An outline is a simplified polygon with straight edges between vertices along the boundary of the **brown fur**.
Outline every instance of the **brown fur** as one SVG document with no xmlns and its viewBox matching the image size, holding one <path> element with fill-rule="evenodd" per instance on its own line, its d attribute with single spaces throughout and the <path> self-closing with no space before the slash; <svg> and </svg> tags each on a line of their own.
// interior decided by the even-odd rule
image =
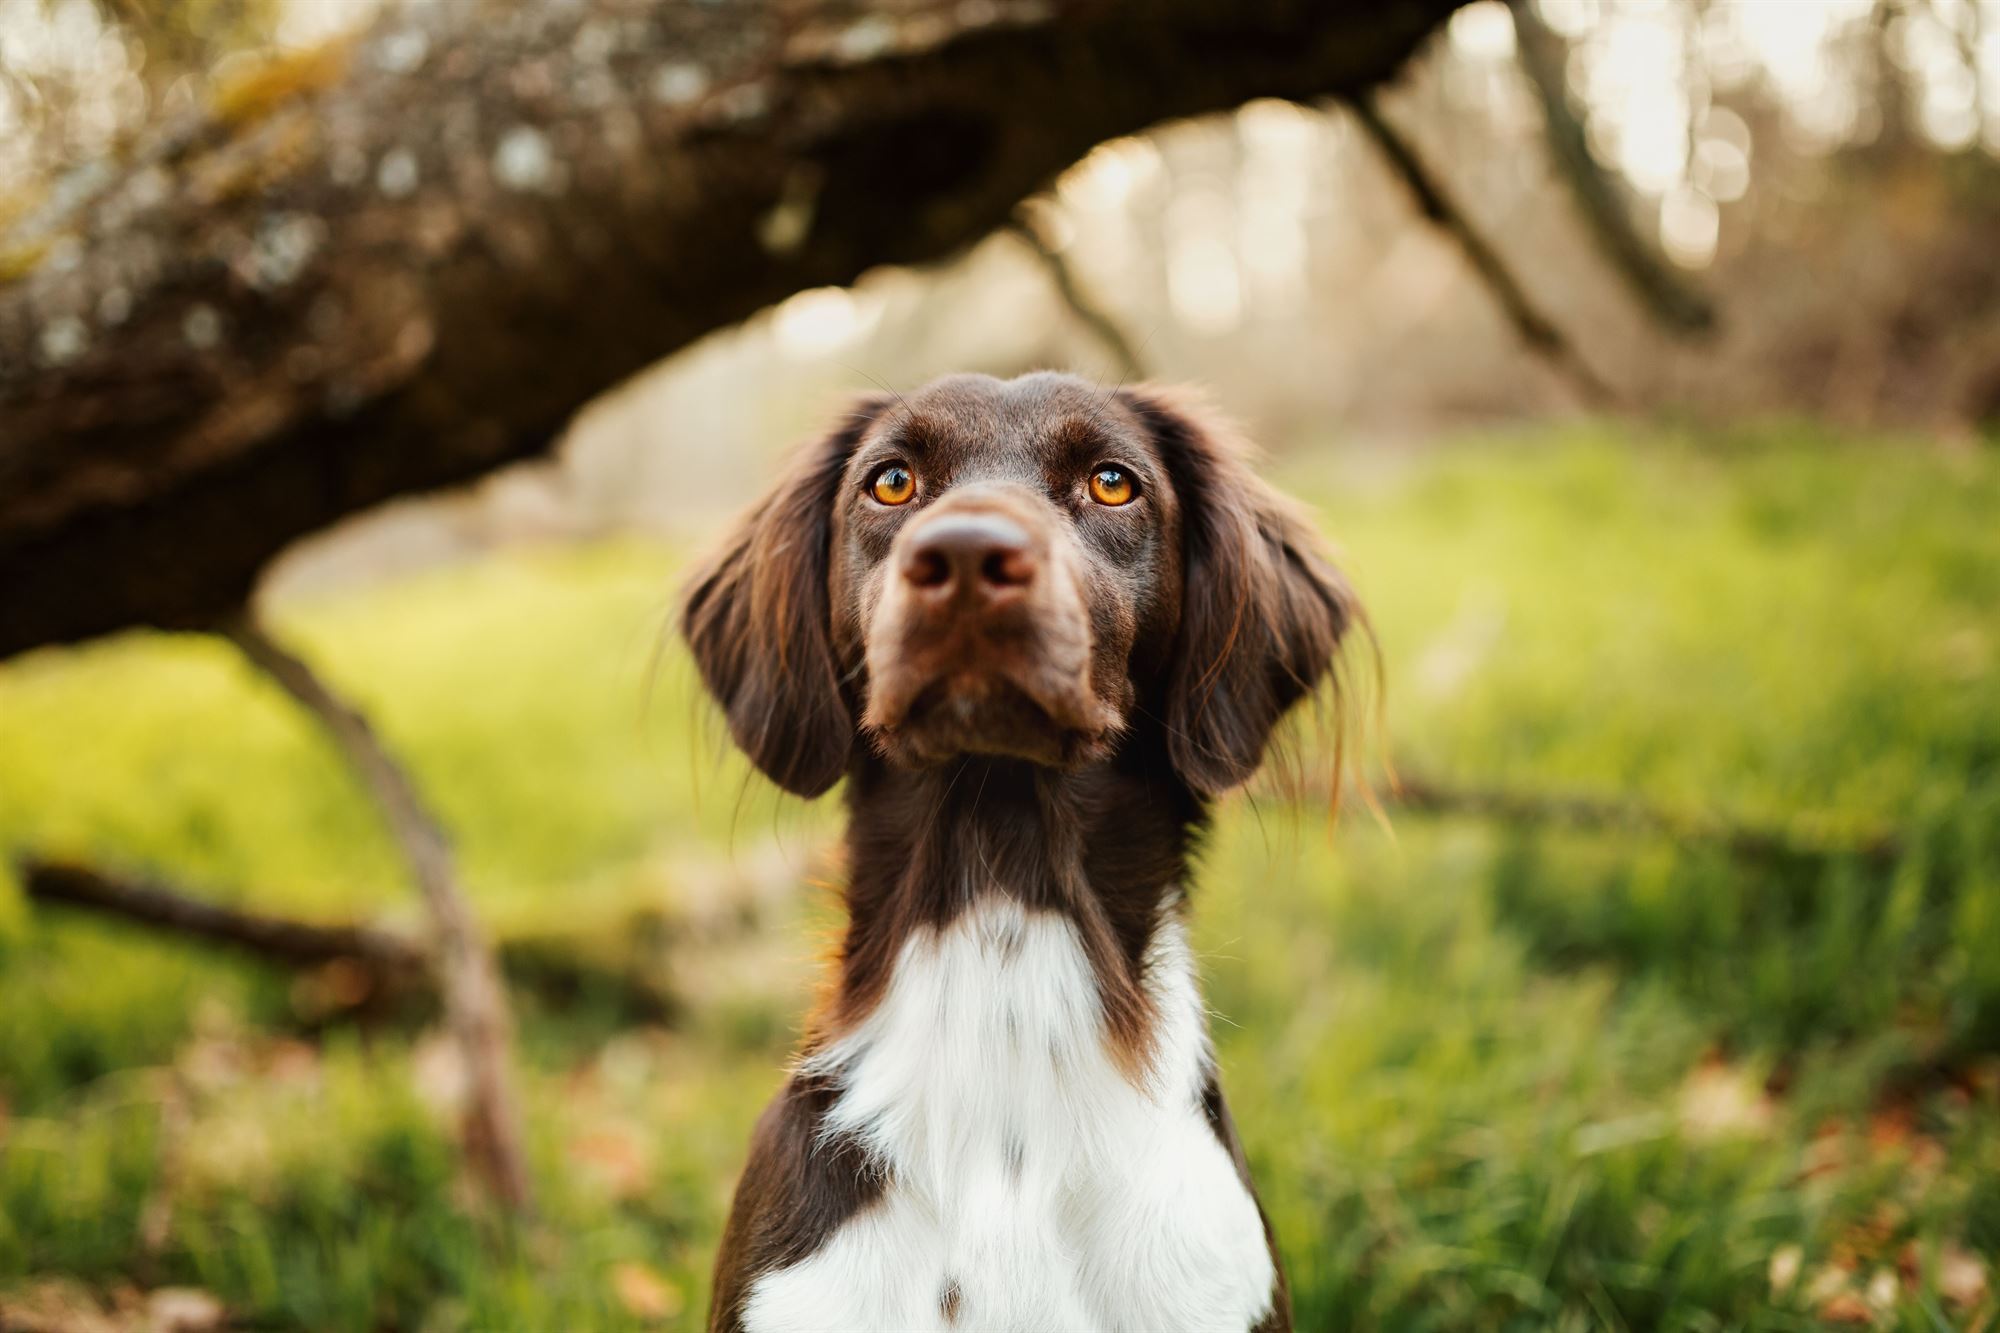
<svg viewBox="0 0 2000 1333">
<path fill-rule="evenodd" d="M 1210 800 L 1254 774 L 1280 718 L 1327 677 L 1356 608 L 1304 523 L 1249 471 L 1237 448 L 1194 407 L 1151 387 L 1102 395 L 1070 376 L 1041 375 L 1009 382 L 954 376 L 905 399 L 867 399 L 842 427 L 809 448 L 692 582 L 682 624 L 703 676 L 746 754 L 781 787 L 810 797 L 847 778 L 849 914 L 836 987 L 807 1044 L 817 1047 L 865 1017 L 881 998 L 903 943 L 915 929 L 945 926 L 978 892 L 1002 891 L 1073 921 L 1097 980 L 1110 1049 L 1136 1077 L 1150 1054 L 1144 954 L 1164 910 L 1176 912 Z M 755 1277 L 803 1258 L 883 1189 L 882 1175 L 849 1144 L 813 1144 L 837 1088 L 795 1076 L 760 1121 L 718 1262 L 712 1328 L 734 1328 Z M 946 515 L 1024 534 L 1017 557 L 1034 581 L 998 594 L 978 616 L 928 602 L 905 571 Z M 1094 506 L 1082 488 L 1092 470 L 1113 462 L 1138 477 L 1140 498 L 1123 507 Z M 918 476 L 917 498 L 894 508 L 870 499 L 869 479 L 893 461 Z M 1214 1131 L 1251 1182 L 1219 1085 L 1204 1100 Z M 1270 1329 L 1290 1326 L 1282 1269 Z"/>
</svg>

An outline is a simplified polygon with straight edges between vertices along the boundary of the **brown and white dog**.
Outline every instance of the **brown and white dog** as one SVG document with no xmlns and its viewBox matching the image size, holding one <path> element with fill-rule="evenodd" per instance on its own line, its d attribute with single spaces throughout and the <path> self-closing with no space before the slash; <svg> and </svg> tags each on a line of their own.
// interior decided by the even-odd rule
<svg viewBox="0 0 2000 1333">
<path fill-rule="evenodd" d="M 1184 922 L 1190 856 L 1213 798 L 1252 776 L 1282 715 L 1328 677 L 1355 604 L 1303 525 L 1201 416 L 1157 389 L 1102 392 L 1071 376 L 1038 373 L 1013 380 L 951 376 L 909 396 L 867 400 L 832 434 L 809 447 L 692 582 L 681 626 L 736 741 L 768 776 L 793 793 L 815 797 L 846 778 L 849 921 L 834 984 L 789 1079 L 760 1121 L 717 1261 L 711 1329 L 1289 1329 L 1288 1291 L 1219 1084 Z"/>
</svg>

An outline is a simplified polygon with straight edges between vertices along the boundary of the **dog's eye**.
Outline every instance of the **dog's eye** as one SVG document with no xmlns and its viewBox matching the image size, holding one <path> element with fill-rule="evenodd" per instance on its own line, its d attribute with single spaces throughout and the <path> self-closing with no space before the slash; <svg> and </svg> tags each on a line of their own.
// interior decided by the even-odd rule
<svg viewBox="0 0 2000 1333">
<path fill-rule="evenodd" d="M 877 472 L 871 484 L 871 493 L 879 503 L 890 506 L 899 506 L 907 503 L 913 498 L 915 491 L 915 480 L 908 468 L 899 463 L 887 465 Z"/>
<path fill-rule="evenodd" d="M 1122 506 L 1131 502 L 1137 496 L 1137 486 L 1130 474 L 1118 467 L 1103 467 L 1093 474 L 1089 483 L 1090 494 L 1097 503 L 1113 507 Z"/>
</svg>

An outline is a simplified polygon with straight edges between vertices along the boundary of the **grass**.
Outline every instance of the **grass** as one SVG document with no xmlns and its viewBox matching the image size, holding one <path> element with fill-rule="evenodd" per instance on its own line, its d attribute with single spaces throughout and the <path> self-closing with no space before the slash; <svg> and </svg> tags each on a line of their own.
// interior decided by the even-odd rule
<svg viewBox="0 0 2000 1333">
<path fill-rule="evenodd" d="M 1284 480 L 1314 502 L 1373 612 L 1390 666 L 1390 728 L 1405 763 L 1468 784 L 1634 796 L 1681 813 L 1723 812 L 1828 842 L 1894 828 L 1905 851 L 1887 866 L 1841 857 L 1752 862 L 1650 836 L 1398 817 L 1392 835 L 1266 796 L 1229 805 L 1207 852 L 1196 914 L 1227 1085 L 1291 1269 L 1300 1327 L 1375 1329 L 1807 1329 L 1845 1320 L 1910 1331 L 1992 1326 L 2000 1249 L 2000 689 L 2000 467 L 1993 457 L 1777 428 L 1725 435 L 1592 428 L 1544 439 L 1497 437 L 1389 459 L 1299 449 Z M 291 979 L 109 926 L 32 913 L 0 883 L 0 1303 L 47 1300 L 57 1278 L 109 1300 L 122 1287 L 203 1286 L 252 1326 L 404 1329 L 698 1326 L 714 1242 L 752 1118 L 778 1078 L 829 911 L 809 894 L 759 938 L 690 965 L 698 1001 L 675 1029 L 623 1029 L 590 1009 L 523 1013 L 525 1076 L 543 1224 L 503 1237 L 468 1208 L 449 1140 L 451 1078 L 434 1035 L 395 1028 L 300 1035 Z M 731 862 L 775 843 L 802 873 L 828 819 L 747 788 L 671 653 L 645 700 L 674 554 L 625 545 L 516 553 L 285 615 L 282 628 L 371 710 L 443 811 L 488 916 L 505 924 L 576 923 L 704 893 Z M 75 854 L 293 912 L 409 914 L 408 895 L 369 811 L 308 725 L 216 642 L 136 635 L 0 669 L 0 846 Z"/>
</svg>

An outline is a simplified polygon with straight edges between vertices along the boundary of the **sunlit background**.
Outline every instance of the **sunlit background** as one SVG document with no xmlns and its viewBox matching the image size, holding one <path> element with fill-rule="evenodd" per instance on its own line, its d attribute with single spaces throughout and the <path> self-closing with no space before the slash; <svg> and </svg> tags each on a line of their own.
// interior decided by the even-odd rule
<svg viewBox="0 0 2000 1333">
<path fill-rule="evenodd" d="M 1376 619 L 1387 664 L 1386 722 L 1364 766 L 1383 808 L 1264 792 L 1225 807 L 1195 902 L 1225 1079 L 1289 1265 L 1302 1329 L 1992 1329 L 2000 1311 L 2000 225 L 2000 0 L 1535 0 L 1588 151 L 1669 282 L 1715 310 L 1712 331 L 1676 330 L 1607 259 L 1554 154 L 1508 7 L 1486 0 L 1458 11 L 1378 106 L 1560 337 L 1572 364 L 1527 346 L 1454 234 L 1430 224 L 1350 108 L 1267 101 L 1097 146 L 1000 232 L 948 263 L 800 293 L 650 370 L 586 410 L 554 455 L 455 493 L 394 504 L 301 543 L 266 578 L 263 609 L 367 710 L 438 809 L 515 979 L 539 1227 L 497 1243 L 462 1180 L 450 1129 L 465 1078 L 429 1010 L 379 1005 L 337 969 L 297 970 L 33 903 L 0 878 L 0 1329 L 698 1327 L 718 1228 L 756 1110 L 778 1081 L 836 915 L 831 812 L 772 799 L 726 751 L 664 629 L 682 564 L 849 395 L 963 369 L 1196 382 L 1262 446 L 1269 473 L 1310 505 Z M 206 897 L 319 920 L 421 926 L 393 845 L 313 725 L 217 639 L 135 634 L 0 664 L 0 847 L 157 877 Z M 277 52 L 308 50 L 372 19 L 373 0 L 0 0 L 0 224 L 50 206 L 142 125 L 215 98 Z M 124 316 L 115 303 L 39 334 L 51 366 Z M 417 168 L 393 153 L 355 166 L 393 196 Z"/>
</svg>

